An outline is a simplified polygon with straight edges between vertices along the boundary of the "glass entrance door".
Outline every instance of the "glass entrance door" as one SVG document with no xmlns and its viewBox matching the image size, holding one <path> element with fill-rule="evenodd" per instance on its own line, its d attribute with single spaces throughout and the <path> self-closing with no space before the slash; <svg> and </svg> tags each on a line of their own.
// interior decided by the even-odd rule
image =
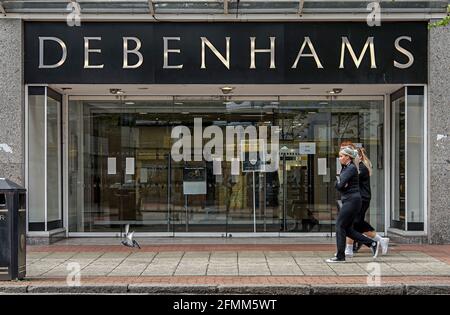
<svg viewBox="0 0 450 315">
<path fill-rule="evenodd" d="M 369 221 L 382 229 L 384 221 L 384 170 L 382 152 L 383 101 L 238 101 L 228 102 L 206 100 L 178 102 L 156 101 L 136 101 L 129 104 L 117 101 L 71 101 L 69 116 L 69 173 L 71 179 L 69 193 L 69 219 L 71 232 L 103 232 L 120 231 L 124 224 L 130 224 L 136 232 L 208 233 L 296 232 L 314 232 L 329 233 L 333 230 L 336 211 L 335 177 L 339 170 L 337 158 L 340 143 L 345 140 L 364 145 L 374 166 L 372 181 L 372 201 Z M 265 141 L 268 146 L 276 139 L 278 144 L 277 168 L 255 171 L 238 149 L 248 140 L 253 129 L 260 138 L 262 128 L 267 128 L 269 136 Z M 174 129 L 181 126 L 190 137 L 186 144 L 189 148 L 188 159 L 177 159 L 174 147 L 179 139 L 173 135 Z M 223 151 L 211 150 L 212 158 L 208 158 L 205 150 L 214 138 L 220 143 Z M 244 138 L 239 138 L 236 132 L 240 127 Z M 273 134 L 269 131 L 276 127 L 280 130 Z M 231 159 L 226 153 L 232 151 Z M 194 121 L 201 121 L 198 127 Z"/>
<path fill-rule="evenodd" d="M 288 232 L 330 232 L 336 213 L 333 198 L 331 171 L 335 163 L 335 149 L 331 140 L 331 127 L 332 117 L 330 112 L 321 112 L 316 109 L 292 108 L 287 103 L 280 114 L 280 125 L 283 126 L 280 138 L 280 165 L 279 172 L 281 179 L 281 190 L 283 201 L 281 205 L 283 217 L 281 231 Z"/>
<path fill-rule="evenodd" d="M 403 88 L 391 96 L 392 120 L 392 126 L 394 131 L 392 134 L 392 156 L 393 170 L 396 170 L 392 179 L 393 193 L 393 201 L 391 217 L 391 226 L 396 228 L 405 229 L 406 209 L 406 159 L 405 161 L 406 154 L 405 150 L 406 118 L 405 89 Z"/>
</svg>

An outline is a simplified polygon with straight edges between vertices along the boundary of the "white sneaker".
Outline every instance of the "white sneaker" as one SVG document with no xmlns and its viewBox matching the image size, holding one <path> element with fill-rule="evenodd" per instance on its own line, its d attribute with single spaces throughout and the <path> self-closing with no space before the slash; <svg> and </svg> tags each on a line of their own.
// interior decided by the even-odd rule
<svg viewBox="0 0 450 315">
<path fill-rule="evenodd" d="M 371 245 L 370 249 L 371 249 L 373 256 L 373 258 L 377 258 L 379 251 L 379 250 L 381 246 L 380 247 L 380 242 L 376 241 L 374 241 Z"/>
<path fill-rule="evenodd" d="M 351 258 L 352 258 L 354 254 L 353 255 L 353 251 L 352 249 L 348 249 L 346 248 L 345 252 L 345 256 Z"/>
<path fill-rule="evenodd" d="M 346 249 L 345 254 L 346 258 L 353 258 L 353 252 L 347 252 L 347 251 Z M 337 253 L 334 253 L 333 257 L 337 257 Z"/>
<path fill-rule="evenodd" d="M 345 259 L 338 259 L 337 257 L 333 257 L 331 258 L 326 260 L 327 263 L 344 263 L 346 262 Z"/>
<path fill-rule="evenodd" d="M 390 239 L 388 238 L 381 238 L 380 244 L 382 251 L 382 255 L 386 255 L 388 251 L 389 243 Z"/>
</svg>

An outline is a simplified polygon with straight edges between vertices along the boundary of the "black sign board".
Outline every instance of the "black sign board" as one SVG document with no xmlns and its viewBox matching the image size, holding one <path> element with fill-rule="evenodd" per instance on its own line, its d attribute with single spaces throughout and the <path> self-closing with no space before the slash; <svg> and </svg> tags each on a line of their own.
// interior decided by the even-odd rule
<svg viewBox="0 0 450 315">
<path fill-rule="evenodd" d="M 201 195 L 207 193 L 206 180 L 206 169 L 203 167 L 183 167 L 183 193 L 186 195 Z"/>
<path fill-rule="evenodd" d="M 383 22 L 380 27 L 369 27 L 366 23 L 348 22 L 271 22 L 221 23 L 179 22 L 175 23 L 115 22 L 83 22 L 80 27 L 71 27 L 62 22 L 25 22 L 25 83 L 102 84 L 221 84 L 227 83 L 242 84 L 310 84 L 341 83 L 356 84 L 427 83 L 427 24 L 423 22 Z"/>
<path fill-rule="evenodd" d="M 183 170 L 183 181 L 188 182 L 202 182 L 206 181 L 206 169 L 203 167 L 184 167 Z"/>
</svg>

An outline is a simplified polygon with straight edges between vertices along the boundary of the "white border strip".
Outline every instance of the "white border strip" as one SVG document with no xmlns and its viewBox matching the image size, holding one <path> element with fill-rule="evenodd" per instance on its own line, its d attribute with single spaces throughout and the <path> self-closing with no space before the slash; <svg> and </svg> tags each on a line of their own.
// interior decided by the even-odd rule
<svg viewBox="0 0 450 315">
<path fill-rule="evenodd" d="M 69 136 L 68 127 L 69 123 L 68 116 L 68 96 L 62 93 L 62 102 L 61 106 L 62 114 L 62 140 L 63 138 L 62 145 L 63 167 L 62 175 L 63 179 L 62 181 L 63 197 L 63 207 L 62 211 L 63 215 L 63 226 L 66 230 L 66 237 L 68 237 L 69 221 L 69 196 L 68 198 L 69 190 L 69 174 L 68 169 L 69 157 L 68 153 L 69 149 L 68 134 Z"/>
<path fill-rule="evenodd" d="M 384 102 L 384 120 L 383 124 L 384 128 L 383 140 L 384 146 L 383 144 L 384 156 L 383 162 L 384 172 L 384 180 L 385 200 L 384 204 L 385 212 L 385 221 L 384 232 L 386 235 L 389 227 L 390 227 L 391 213 L 391 174 L 392 172 L 390 154 L 391 156 L 391 101 L 390 94 L 386 94 Z"/>
<path fill-rule="evenodd" d="M 405 163 L 405 231 L 408 231 L 408 217 L 409 213 L 408 204 L 408 185 L 409 187 L 408 178 L 408 86 L 405 86 L 405 96 L 404 94 L 405 102 L 405 137 L 404 141 L 405 147 L 405 157 L 404 155 Z"/>
<path fill-rule="evenodd" d="M 48 202 L 47 197 L 48 193 L 47 172 L 48 174 L 47 165 L 48 161 L 47 160 L 48 153 L 47 151 L 48 147 L 47 140 L 47 134 L 48 120 L 47 122 L 48 115 L 47 111 L 48 95 L 47 96 L 48 91 L 48 87 L 45 87 L 44 113 L 44 150 L 45 152 L 44 161 L 44 207 L 45 231 L 48 231 L 48 211 L 47 213 Z"/>
<path fill-rule="evenodd" d="M 28 121 L 29 117 L 28 117 L 29 95 L 29 86 L 25 84 L 25 162 L 24 160 L 25 168 L 25 173 L 24 180 L 25 188 L 27 193 L 26 200 L 26 232 L 28 236 L 29 228 L 29 195 L 28 182 L 29 184 L 28 175 L 28 143 L 29 139 L 28 136 L 29 128 Z"/>
<path fill-rule="evenodd" d="M 429 142 L 429 138 L 430 134 L 428 130 L 428 107 L 429 101 L 428 90 L 428 86 L 424 84 L 424 126 L 423 130 L 424 134 L 423 133 L 424 143 L 424 188 L 423 186 L 424 192 L 424 231 L 428 236 L 429 226 L 429 202 L 428 195 L 430 190 L 428 188 L 430 169 L 428 162 L 429 161 L 428 156 L 429 152 L 428 148 Z"/>
</svg>

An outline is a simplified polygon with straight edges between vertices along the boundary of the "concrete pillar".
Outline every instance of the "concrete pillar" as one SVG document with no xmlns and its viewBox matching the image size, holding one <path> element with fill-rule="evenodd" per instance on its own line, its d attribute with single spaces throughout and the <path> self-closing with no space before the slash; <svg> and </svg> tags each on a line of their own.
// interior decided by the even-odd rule
<svg viewBox="0 0 450 315">
<path fill-rule="evenodd" d="M 24 186 L 25 139 L 24 106 L 23 59 L 23 49 L 22 45 L 23 31 L 22 21 L 18 19 L 0 19 L 0 177 L 5 177 Z"/>
<path fill-rule="evenodd" d="M 450 26 L 433 28 L 430 30 L 429 47 L 429 103 L 428 117 L 429 149 L 428 161 L 429 181 L 428 189 L 429 197 L 429 220 L 430 226 L 429 241 L 436 244 L 445 243 L 450 243 L 450 141 Z"/>
</svg>

